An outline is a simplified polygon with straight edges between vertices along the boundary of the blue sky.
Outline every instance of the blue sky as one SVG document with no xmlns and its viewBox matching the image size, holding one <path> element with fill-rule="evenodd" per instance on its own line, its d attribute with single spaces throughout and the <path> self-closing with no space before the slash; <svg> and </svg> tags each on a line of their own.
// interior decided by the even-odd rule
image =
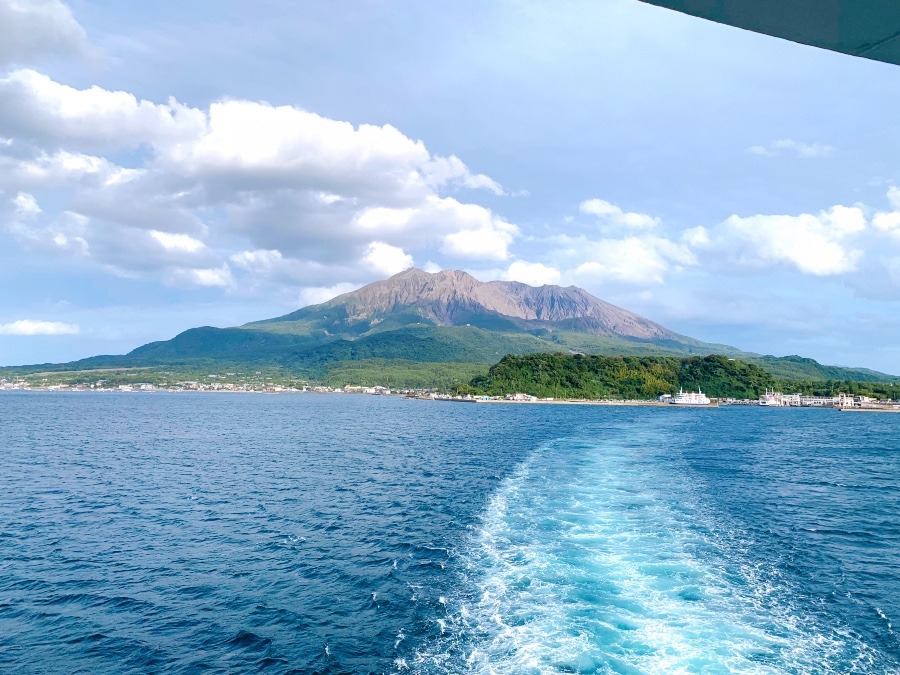
<svg viewBox="0 0 900 675">
<path fill-rule="evenodd" d="M 409 267 L 466 269 L 480 278 L 577 285 L 692 337 L 775 355 L 802 354 L 825 362 L 900 371 L 900 116 L 900 69 L 721 26 L 629 0 L 548 3 L 526 2 L 223 2 L 135 3 L 41 0 L 0 2 L 0 364 L 56 362 L 102 353 L 120 353 L 198 325 L 231 325 L 276 316 Z"/>
</svg>

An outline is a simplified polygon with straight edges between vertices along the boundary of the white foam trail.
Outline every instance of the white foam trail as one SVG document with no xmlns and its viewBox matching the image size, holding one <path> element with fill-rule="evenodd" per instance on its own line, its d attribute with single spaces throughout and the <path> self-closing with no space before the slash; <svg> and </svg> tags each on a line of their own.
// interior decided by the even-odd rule
<svg viewBox="0 0 900 675">
<path fill-rule="evenodd" d="M 420 672 L 533 673 L 581 672 L 640 673 L 831 673 L 853 653 L 860 673 L 871 660 L 865 646 L 824 626 L 794 601 L 786 581 L 752 554 L 754 543 L 743 533 L 730 528 L 707 509 L 676 467 L 647 463 L 633 449 L 606 444 L 593 447 L 557 447 L 536 454 L 492 496 L 468 557 L 470 589 L 447 614 L 452 636 L 420 651 L 414 665 Z M 453 649 L 464 652 L 458 671 L 445 666 Z M 572 468 L 559 461 L 562 452 L 571 454 Z"/>
</svg>

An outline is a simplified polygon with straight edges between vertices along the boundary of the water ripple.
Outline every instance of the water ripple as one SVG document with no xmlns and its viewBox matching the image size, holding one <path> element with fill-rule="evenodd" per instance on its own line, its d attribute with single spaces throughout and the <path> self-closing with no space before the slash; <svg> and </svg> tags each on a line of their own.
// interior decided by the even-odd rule
<svg viewBox="0 0 900 675">
<path fill-rule="evenodd" d="M 687 411 L 539 406 L 454 406 L 372 397 L 197 395 L 148 396 L 17 393 L 0 396 L 5 471 L 0 472 L 0 672 L 185 672 L 362 673 L 405 672 L 840 672 L 900 672 L 898 635 L 900 451 L 895 416 L 847 416 L 824 411 L 787 411 L 778 417 L 751 410 Z"/>
</svg>

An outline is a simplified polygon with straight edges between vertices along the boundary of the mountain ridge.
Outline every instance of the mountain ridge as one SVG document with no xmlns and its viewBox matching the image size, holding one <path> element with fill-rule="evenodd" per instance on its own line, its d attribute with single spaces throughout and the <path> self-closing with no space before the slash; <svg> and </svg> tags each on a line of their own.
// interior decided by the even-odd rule
<svg viewBox="0 0 900 675">
<path fill-rule="evenodd" d="M 389 278 L 372 283 L 319 304 L 306 306 L 284 315 L 229 328 L 201 327 L 189 329 L 170 339 L 148 343 L 120 356 L 97 356 L 65 364 L 46 364 L 0 369 L 8 373 L 117 367 L 136 368 L 151 367 L 202 370 L 223 367 L 271 368 L 320 380 L 350 364 L 377 363 L 382 372 L 389 372 L 393 364 L 423 364 L 420 373 L 432 365 L 436 372 L 452 364 L 489 366 L 508 354 L 554 353 L 617 356 L 704 356 L 716 354 L 757 364 L 775 376 L 794 381 L 846 380 L 900 383 L 900 378 L 868 369 L 827 366 L 808 358 L 763 356 L 725 345 L 704 342 L 675 332 L 651 320 L 600 299 L 580 288 L 549 285 L 535 287 L 515 281 L 480 281 L 465 272 L 454 269 L 431 273 L 413 267 Z"/>
<path fill-rule="evenodd" d="M 684 337 L 642 316 L 597 298 L 581 288 L 550 285 L 536 287 L 513 281 L 481 282 L 462 270 L 447 270 L 429 273 L 414 267 L 384 280 L 378 281 L 320 304 L 305 307 L 278 318 L 247 324 L 256 327 L 269 324 L 299 321 L 331 321 L 335 330 L 348 329 L 355 333 L 354 327 L 374 328 L 388 316 L 404 315 L 409 319 L 440 326 L 483 325 L 490 328 L 501 322 L 528 330 L 563 329 L 638 340 L 678 340 Z"/>
</svg>

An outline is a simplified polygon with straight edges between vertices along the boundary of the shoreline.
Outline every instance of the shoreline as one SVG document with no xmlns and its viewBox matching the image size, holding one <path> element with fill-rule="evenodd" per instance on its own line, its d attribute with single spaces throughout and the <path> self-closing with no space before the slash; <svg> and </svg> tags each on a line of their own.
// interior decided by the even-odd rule
<svg viewBox="0 0 900 675">
<path fill-rule="evenodd" d="M 491 399 L 489 400 L 475 400 L 476 403 L 499 404 L 533 404 L 556 405 L 597 406 L 620 406 L 641 407 L 682 408 L 716 408 L 720 407 L 718 403 L 714 403 L 703 405 L 681 405 L 655 401 L 633 400 L 539 400 L 532 401 L 528 400 L 521 401 L 500 399 Z"/>
<path fill-rule="evenodd" d="M 857 408 L 837 408 L 842 412 L 882 413 L 900 413 L 900 407 L 863 407 Z"/>
<path fill-rule="evenodd" d="M 458 403 L 497 404 L 554 405 L 597 406 L 657 407 L 670 409 L 691 408 L 716 408 L 723 407 L 718 402 L 702 405 L 690 405 L 666 403 L 655 400 L 626 399 L 616 400 L 561 399 L 545 400 L 515 400 L 491 398 L 487 399 L 477 398 L 468 399 L 458 398 L 435 398 L 428 396 L 406 396 L 405 398 L 413 400 Z"/>
<path fill-rule="evenodd" d="M 713 402 L 705 405 L 675 404 L 653 400 L 629 399 L 607 400 L 571 399 L 533 400 L 511 400 L 503 398 L 467 398 L 435 397 L 427 395 L 411 395 L 400 392 L 388 394 L 359 391 L 345 391 L 339 390 L 325 391 L 303 390 L 288 388 L 261 389 L 225 388 L 180 389 L 160 387 L 151 389 L 134 389 L 130 390 L 98 388 L 57 388 L 52 387 L 0 387 L 0 395 L 7 393 L 48 393 L 59 394 L 72 393 L 85 394 L 175 394 L 276 394 L 353 395 L 382 396 L 409 400 L 460 403 L 531 405 L 599 406 L 606 407 L 646 407 L 672 409 L 711 409 L 738 407 L 757 407 L 785 409 L 828 409 L 840 412 L 869 413 L 900 413 L 900 406 L 856 407 L 822 406 L 761 406 L 748 403 Z"/>
</svg>

